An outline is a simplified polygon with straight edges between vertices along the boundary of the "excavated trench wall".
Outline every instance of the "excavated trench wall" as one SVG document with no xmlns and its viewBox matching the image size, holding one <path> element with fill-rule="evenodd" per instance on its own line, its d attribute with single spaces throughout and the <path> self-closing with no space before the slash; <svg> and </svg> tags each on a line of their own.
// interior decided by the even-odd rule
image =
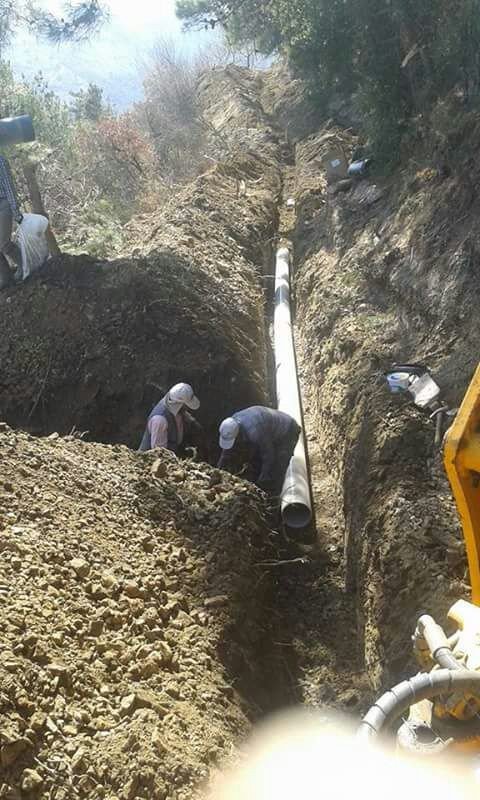
<svg viewBox="0 0 480 800">
<path fill-rule="evenodd" d="M 473 113 L 454 137 L 441 140 L 450 168 L 440 174 L 426 168 L 432 153 L 424 152 L 390 180 L 364 181 L 345 194 L 329 191 L 322 161 L 328 150 L 340 145 L 348 155 L 356 144 L 351 135 L 329 124 L 307 137 L 306 97 L 287 81 L 282 92 L 273 78 L 236 68 L 208 72 L 199 84 L 199 95 L 211 133 L 208 154 L 216 163 L 158 213 L 131 223 L 131 254 L 112 263 L 98 263 L 86 258 L 62 258 L 29 282 L 0 296 L 0 413 L 7 422 L 37 432 L 89 430 L 92 439 L 136 445 L 148 410 L 167 386 L 179 379 L 192 381 L 203 402 L 200 415 L 211 443 L 200 454 L 214 458 L 218 419 L 235 408 L 268 400 L 264 305 L 283 179 L 297 200 L 294 239 L 297 350 L 305 410 L 320 553 L 277 573 L 277 608 L 284 616 L 282 645 L 301 661 L 304 698 L 356 708 L 365 696 L 365 669 L 371 687 L 389 683 L 409 668 L 410 637 L 417 614 L 425 609 L 441 617 L 452 601 L 468 592 L 462 543 L 450 491 L 433 444 L 433 427 L 420 412 L 388 396 L 380 372 L 396 360 L 427 360 L 452 405 L 460 400 L 478 359 L 479 322 L 474 300 L 479 290 L 476 167 L 459 155 L 459 140 L 468 151 L 475 148 L 480 125 Z M 285 96 L 292 99 L 296 165 L 280 130 L 286 118 Z"/>
<path fill-rule="evenodd" d="M 228 157 L 216 163 L 162 209 L 131 224 L 129 255 L 112 262 L 97 262 L 87 257 L 62 257 L 25 283 L 0 295 L 0 416 L 10 424 L 37 433 L 88 431 L 89 438 L 105 442 L 121 442 L 133 447 L 139 443 L 147 412 L 172 383 L 181 380 L 192 382 L 203 403 L 198 415 L 208 434 L 199 447 L 204 458 L 216 456 L 215 431 L 221 417 L 243 406 L 265 400 L 267 350 L 264 332 L 264 272 L 269 272 L 280 182 L 279 166 L 280 146 L 269 130 L 258 131 L 245 150 L 241 132 L 247 129 L 252 114 L 249 97 L 237 92 L 235 70 L 223 78 L 222 97 L 235 121 L 227 120 L 239 141 L 229 147 Z M 206 109 L 218 90 L 215 79 L 210 87 L 205 77 L 199 96 Z M 214 153 L 217 139 L 225 139 L 221 118 L 210 121 Z"/>
<path fill-rule="evenodd" d="M 457 598 L 468 595 L 461 533 L 439 453 L 435 451 L 433 425 L 420 411 L 388 395 L 381 373 L 394 362 L 427 361 L 452 406 L 460 402 L 477 362 L 480 330 L 476 299 L 480 288 L 477 266 L 480 243 L 477 231 L 478 200 L 470 167 L 458 154 L 458 130 L 454 141 L 443 141 L 443 151 L 449 159 L 449 170 L 442 174 L 432 169 L 432 151 L 427 148 L 390 180 L 364 180 L 345 193 L 335 193 L 327 184 L 323 160 L 332 146 L 351 153 L 354 143 L 351 135 L 331 125 L 298 143 L 296 150 L 297 221 L 295 243 L 297 318 L 305 401 L 310 410 L 316 462 L 314 478 L 317 509 L 321 515 L 319 534 L 324 547 L 345 551 L 346 590 L 356 622 L 350 644 L 352 660 L 364 661 L 371 684 L 376 688 L 400 677 L 409 666 L 410 638 L 418 614 L 427 609 L 440 617 Z M 472 150 L 480 127 L 473 113 L 462 131 L 464 151 Z"/>
</svg>

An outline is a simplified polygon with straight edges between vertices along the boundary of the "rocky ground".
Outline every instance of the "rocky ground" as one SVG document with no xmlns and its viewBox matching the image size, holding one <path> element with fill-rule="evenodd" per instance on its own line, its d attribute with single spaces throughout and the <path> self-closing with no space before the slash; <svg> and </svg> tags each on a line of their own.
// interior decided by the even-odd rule
<svg viewBox="0 0 480 800">
<path fill-rule="evenodd" d="M 271 697 L 271 665 L 261 661 L 272 623 L 259 604 L 266 570 L 256 564 L 264 562 L 269 536 L 262 497 L 255 489 L 201 464 L 183 464 L 167 453 L 138 456 L 124 448 L 89 444 L 55 435 L 40 440 L 10 430 L 3 423 L 0 433 L 2 476 L 0 480 L 0 599 L 2 618 L 0 677 L 0 798 L 24 797 L 186 798 L 232 750 L 265 694 L 266 680 Z"/>
</svg>

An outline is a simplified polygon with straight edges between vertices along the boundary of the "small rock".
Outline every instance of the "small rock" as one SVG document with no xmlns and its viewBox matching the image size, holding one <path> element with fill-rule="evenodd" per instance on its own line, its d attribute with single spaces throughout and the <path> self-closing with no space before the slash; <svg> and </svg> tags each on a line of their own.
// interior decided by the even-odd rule
<svg viewBox="0 0 480 800">
<path fill-rule="evenodd" d="M 48 652 L 46 647 L 43 642 L 39 641 L 36 645 L 34 650 L 33 657 L 35 661 L 39 661 L 41 662 L 45 661 L 48 657 Z"/>
<path fill-rule="evenodd" d="M 167 746 L 158 728 L 155 728 L 152 734 L 151 742 L 153 747 L 159 754 L 163 755 L 168 752 Z"/>
<path fill-rule="evenodd" d="M 23 713 L 30 716 L 35 712 L 36 707 L 34 702 L 32 702 L 26 694 L 21 694 L 17 696 L 16 701 L 17 708 Z"/>
<path fill-rule="evenodd" d="M 103 620 L 99 619 L 92 619 L 89 625 L 89 635 L 95 637 L 99 636 L 103 633 L 104 625 Z"/>
<path fill-rule="evenodd" d="M 46 724 L 47 716 L 44 712 L 38 711 L 33 714 L 30 720 L 30 725 L 32 729 L 38 732 L 42 731 Z"/>
<path fill-rule="evenodd" d="M 149 657 L 139 665 L 138 665 L 137 669 L 140 676 L 146 679 L 151 677 L 159 672 L 160 666 L 159 662 L 153 657 Z"/>
<path fill-rule="evenodd" d="M 120 705 L 120 715 L 123 716 L 129 715 L 138 709 L 143 708 L 151 709 L 157 712 L 162 717 L 168 713 L 168 709 L 160 702 L 154 694 L 143 690 L 139 690 L 136 692 L 128 695 L 123 698 Z"/>
<path fill-rule="evenodd" d="M 11 766 L 23 753 L 29 744 L 24 738 L 4 743 L 0 750 L 0 762 L 1 766 L 6 768 Z"/>
<path fill-rule="evenodd" d="M 184 470 L 178 470 L 174 471 L 170 470 L 169 477 L 174 481 L 178 483 L 182 482 L 186 479 L 186 474 Z"/>
<path fill-rule="evenodd" d="M 163 665 L 167 665 L 172 662 L 173 654 L 172 650 L 167 643 L 162 641 L 163 642 L 159 642 L 156 648 L 156 652 L 160 657 L 161 661 Z"/>
<path fill-rule="evenodd" d="M 126 581 L 123 586 L 123 591 L 128 597 L 132 598 L 136 598 L 145 599 L 147 595 L 146 594 L 145 590 L 138 586 L 137 582 L 131 581 Z"/>
<path fill-rule="evenodd" d="M 89 575 L 90 569 L 90 565 L 85 559 L 79 558 L 75 558 L 70 561 L 70 565 L 74 570 L 79 578 L 83 578 Z"/>
<path fill-rule="evenodd" d="M 151 473 L 154 477 L 159 478 L 163 478 L 167 475 L 168 469 L 167 464 L 158 459 L 153 464 L 151 469 Z"/>
<path fill-rule="evenodd" d="M 189 626 L 193 624 L 193 620 L 192 620 L 191 616 L 183 611 L 179 611 L 175 621 L 176 623 L 176 627 L 181 629 Z"/>
<path fill-rule="evenodd" d="M 118 586 L 118 581 L 116 577 L 111 573 L 106 571 L 102 573 L 101 578 L 101 583 L 105 589 L 116 589 Z"/>
<path fill-rule="evenodd" d="M 86 585 L 86 590 L 94 599 L 99 600 L 106 599 L 107 595 L 105 590 L 101 584 L 96 582 L 93 582 Z"/>
<path fill-rule="evenodd" d="M 31 769 L 25 769 L 22 774 L 22 778 L 21 785 L 22 790 L 26 792 L 31 792 L 38 791 L 43 784 L 43 779 L 41 775 L 35 770 Z"/>
<path fill-rule="evenodd" d="M 64 735 L 73 736 L 77 735 L 78 733 L 78 729 L 75 725 L 69 724 L 68 724 L 63 727 L 63 731 Z"/>
<path fill-rule="evenodd" d="M 228 595 L 218 595 L 214 596 L 204 599 L 204 606 L 207 608 L 213 608 L 223 606 L 228 603 Z"/>
<path fill-rule="evenodd" d="M 149 536 L 148 535 L 143 537 L 142 542 L 142 546 L 145 551 L 145 552 L 150 553 L 154 553 L 153 552 L 155 548 L 155 543 L 153 539 Z"/>
<path fill-rule="evenodd" d="M 46 726 L 47 728 L 51 733 L 58 734 L 59 732 L 58 726 L 55 723 L 51 718 L 51 717 L 47 716 L 46 721 Z"/>
<path fill-rule="evenodd" d="M 137 696 L 133 693 L 123 697 L 120 706 L 120 715 L 123 716 L 130 715 L 133 711 L 135 707 L 135 697 Z"/>
<path fill-rule="evenodd" d="M 47 665 L 46 669 L 55 676 L 64 678 L 68 676 L 70 672 L 69 668 L 65 664 L 54 662 Z"/>
</svg>

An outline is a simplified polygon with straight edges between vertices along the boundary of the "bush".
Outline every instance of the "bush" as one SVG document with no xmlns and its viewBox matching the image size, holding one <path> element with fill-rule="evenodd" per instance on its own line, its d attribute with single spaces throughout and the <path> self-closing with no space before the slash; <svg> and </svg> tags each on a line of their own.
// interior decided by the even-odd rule
<svg viewBox="0 0 480 800">
<path fill-rule="evenodd" d="M 428 111 L 440 97 L 454 87 L 461 86 L 465 98 L 468 102 L 480 94 L 480 0 L 372 0 L 241 0 L 177 0 L 177 13 L 189 27 L 221 25 L 234 40 L 254 39 L 257 47 L 268 52 L 282 51 L 309 82 L 312 95 L 324 105 L 333 94 L 359 92 L 372 139 L 391 162 L 398 157 L 401 139 L 410 118 Z"/>
</svg>

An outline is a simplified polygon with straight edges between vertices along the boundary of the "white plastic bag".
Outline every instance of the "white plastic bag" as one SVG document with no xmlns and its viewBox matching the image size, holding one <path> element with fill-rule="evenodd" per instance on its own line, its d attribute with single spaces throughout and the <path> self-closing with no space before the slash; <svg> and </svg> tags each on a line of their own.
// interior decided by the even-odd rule
<svg viewBox="0 0 480 800">
<path fill-rule="evenodd" d="M 28 213 L 23 215 L 23 219 L 16 232 L 16 241 L 20 248 L 22 260 L 22 279 L 24 280 L 41 267 L 48 257 L 49 251 L 46 235 L 48 224 L 48 220 L 43 216 L 38 214 Z"/>
</svg>

